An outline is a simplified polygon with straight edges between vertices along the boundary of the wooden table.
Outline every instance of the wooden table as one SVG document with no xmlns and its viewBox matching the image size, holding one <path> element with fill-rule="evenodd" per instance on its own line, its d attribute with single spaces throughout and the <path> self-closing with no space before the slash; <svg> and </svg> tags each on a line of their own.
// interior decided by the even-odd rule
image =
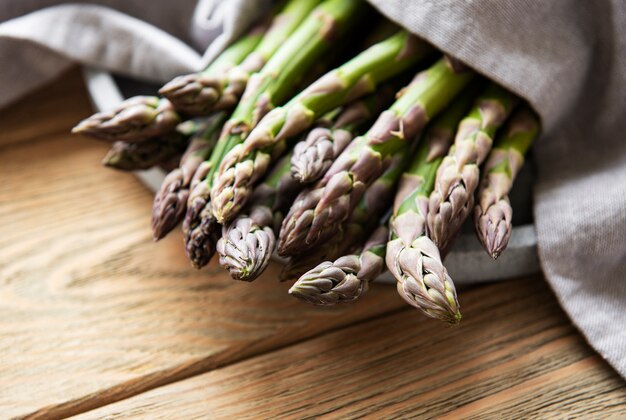
<svg viewBox="0 0 626 420">
<path fill-rule="evenodd" d="M 472 288 L 459 293 L 465 319 L 459 328 L 445 328 L 408 308 L 389 285 L 375 285 L 369 295 L 358 304 L 323 310 L 302 304 L 286 295 L 288 285 L 277 282 L 277 265 L 254 284 L 234 283 L 215 263 L 200 272 L 190 268 L 183 253 L 179 231 L 158 243 L 152 243 L 149 224 L 152 195 L 134 177 L 98 166 L 107 145 L 69 135 L 69 128 L 91 111 L 78 71 L 73 71 L 0 114 L 0 368 L 0 417 L 58 418 L 77 414 L 79 418 L 122 417 L 203 418 L 348 417 L 457 417 L 572 416 L 599 417 L 626 415 L 626 383 L 588 346 L 563 313 L 541 276 Z"/>
</svg>

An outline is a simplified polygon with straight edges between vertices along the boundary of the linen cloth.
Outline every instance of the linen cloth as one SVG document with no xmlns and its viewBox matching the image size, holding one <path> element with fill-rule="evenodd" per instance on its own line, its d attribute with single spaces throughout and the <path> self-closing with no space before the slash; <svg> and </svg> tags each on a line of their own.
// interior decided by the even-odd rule
<svg viewBox="0 0 626 420">
<path fill-rule="evenodd" d="M 534 149 L 538 170 L 534 208 L 542 268 L 562 306 L 593 347 L 626 379 L 626 4 L 621 0 L 576 1 L 570 0 L 368 0 L 385 15 L 528 100 L 542 116 L 543 132 Z M 0 107 L 8 104 L 30 90 L 54 77 L 76 61 L 148 80 L 164 82 L 178 74 L 199 70 L 270 3 L 266 0 L 166 0 L 107 0 L 73 3 L 57 0 L 2 0 L 0 10 Z"/>
</svg>

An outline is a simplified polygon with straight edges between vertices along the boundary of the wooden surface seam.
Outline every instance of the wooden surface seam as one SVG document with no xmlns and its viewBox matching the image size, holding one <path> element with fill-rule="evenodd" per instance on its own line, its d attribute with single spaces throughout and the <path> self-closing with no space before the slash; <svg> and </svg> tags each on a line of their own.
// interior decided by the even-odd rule
<svg viewBox="0 0 626 420">
<path fill-rule="evenodd" d="M 39 409 L 22 417 L 30 419 L 66 418 L 97 409 L 149 391 L 158 388 L 168 385 L 227 366 L 237 364 L 276 351 L 331 333 L 365 323 L 372 320 L 392 316 L 400 312 L 411 311 L 407 308 L 399 308 L 387 312 L 381 313 L 371 317 L 356 321 L 350 325 L 335 327 L 320 333 L 300 338 L 292 342 L 287 341 L 278 346 L 261 350 L 246 355 L 239 358 L 228 359 L 223 357 L 201 358 L 195 361 L 190 361 L 170 369 L 159 371 L 118 384 L 111 388 L 99 390 L 96 394 L 85 395 L 77 399 Z"/>
<path fill-rule="evenodd" d="M 445 329 L 413 312 L 403 312 L 346 328 L 164 387 L 79 415 L 77 419 L 116 418 L 167 418 L 177 415 L 187 418 L 206 416 L 213 418 L 433 418 L 443 416 L 451 418 L 515 418 L 569 416 L 588 416 L 599 409 L 603 415 L 619 415 L 626 410 L 626 389 L 622 380 L 591 350 L 552 302 L 546 285 L 538 281 L 531 286 L 525 284 L 530 278 L 473 290 L 465 294 L 467 322 L 459 328 Z M 506 290 L 518 296 L 522 291 L 529 294 L 514 301 L 498 302 Z M 591 399 L 584 404 L 575 405 L 584 395 Z M 606 394 L 598 395 L 598 388 L 605 390 Z"/>
</svg>

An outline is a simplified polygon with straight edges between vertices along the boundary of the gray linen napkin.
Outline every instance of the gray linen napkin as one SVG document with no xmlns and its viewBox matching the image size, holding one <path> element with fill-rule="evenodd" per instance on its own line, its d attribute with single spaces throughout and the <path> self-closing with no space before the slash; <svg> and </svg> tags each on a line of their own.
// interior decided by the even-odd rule
<svg viewBox="0 0 626 420">
<path fill-rule="evenodd" d="M 544 132 L 534 151 L 540 175 L 535 190 L 535 215 L 542 267 L 562 306 L 590 343 L 622 376 L 626 378 L 626 6 L 622 0 L 577 1 L 570 0 L 369 0 L 384 14 L 527 99 L 542 116 Z M 136 0 L 105 0 L 58 6 L 20 16 L 37 8 L 66 2 L 50 0 L 6 0 L 0 4 L 0 21 L 19 16 L 0 25 L 0 106 L 10 103 L 31 88 L 54 77 L 74 60 L 103 67 L 144 79 L 164 81 L 176 74 L 198 69 L 253 19 L 259 7 L 267 7 L 268 0 L 201 0 L 192 14 L 192 0 L 181 2 L 151 1 L 149 10 L 143 10 L 147 2 Z M 187 42 L 202 50 L 215 39 L 203 57 L 180 40 Z M 113 7 L 151 23 L 145 23 L 109 8 L 92 4 Z"/>
<path fill-rule="evenodd" d="M 590 343 L 622 376 L 626 378 L 626 4 L 621 0 L 580 1 L 576 0 L 438 0 L 371 0 L 384 14 L 528 100 L 542 116 L 544 132 L 534 151 L 539 174 L 534 196 L 534 209 L 540 259 L 545 275 L 565 310 Z"/>
<path fill-rule="evenodd" d="M 220 1 L 204 0 L 152 0 L 148 2 L 137 0 L 95 0 L 70 3 L 66 0 L 1 0 L 0 5 L 0 67 L 0 108 L 12 102 L 31 90 L 47 82 L 76 62 L 102 67 L 115 72 L 150 81 L 165 82 L 176 75 L 200 69 L 234 37 L 240 33 L 269 5 L 269 1 L 237 0 Z"/>
</svg>

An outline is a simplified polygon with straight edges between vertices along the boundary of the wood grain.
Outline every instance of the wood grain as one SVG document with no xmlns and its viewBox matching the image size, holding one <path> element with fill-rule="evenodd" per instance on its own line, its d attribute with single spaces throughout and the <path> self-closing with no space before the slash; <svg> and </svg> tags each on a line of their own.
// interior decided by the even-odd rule
<svg viewBox="0 0 626 420">
<path fill-rule="evenodd" d="M 72 127 L 78 121 L 91 113 L 91 106 L 85 92 L 83 80 L 78 69 L 74 68 L 26 98 L 14 104 L 0 112 L 0 147 L 6 146 L 25 141 L 33 141 L 52 134 L 67 134 L 68 127 Z"/>
<path fill-rule="evenodd" d="M 626 414 L 626 385 L 583 341 L 558 307 L 549 290 L 540 278 L 528 278 L 501 284 L 484 286 L 461 294 L 465 318 L 459 328 L 443 328 L 438 323 L 424 319 L 409 309 L 315 338 L 287 348 L 250 359 L 80 415 L 79 419 L 108 418 L 301 418 L 430 418 L 444 416 L 448 418 L 598 418 L 619 417 Z"/>
<path fill-rule="evenodd" d="M 67 135 L 72 124 L 92 112 L 76 69 L 0 115 L 0 389 L 0 417 L 58 418 L 78 414 L 82 417 L 200 418 L 423 417 L 447 416 L 453 418 L 576 417 L 591 418 L 626 417 L 626 384 L 588 347 L 563 314 L 553 296 L 540 277 L 478 287 L 460 293 L 465 318 L 460 328 L 446 329 L 406 308 L 391 286 L 376 286 L 360 304 L 327 310 L 303 305 L 286 296 L 287 285 L 276 282 L 278 268 L 274 265 L 254 284 L 233 283 L 215 264 L 200 272 L 190 269 L 181 247 L 179 232 L 154 245 L 148 228 L 152 195 L 133 177 L 99 167 L 107 145 Z"/>
<path fill-rule="evenodd" d="M 391 287 L 378 287 L 362 304 L 325 311 L 298 303 L 286 294 L 288 285 L 277 283 L 277 266 L 272 266 L 266 275 L 253 284 L 234 283 L 215 263 L 202 272 L 192 269 L 185 258 L 179 232 L 157 244 L 152 243 L 149 224 L 152 196 L 134 177 L 102 168 L 98 163 L 108 147 L 104 144 L 68 135 L 71 125 L 91 112 L 77 71 L 72 73 L 0 115 L 0 227 L 0 385 L 0 418 L 31 414 L 37 417 L 58 417 L 77 413 L 134 395 L 149 389 L 219 367 L 403 307 Z"/>
</svg>

